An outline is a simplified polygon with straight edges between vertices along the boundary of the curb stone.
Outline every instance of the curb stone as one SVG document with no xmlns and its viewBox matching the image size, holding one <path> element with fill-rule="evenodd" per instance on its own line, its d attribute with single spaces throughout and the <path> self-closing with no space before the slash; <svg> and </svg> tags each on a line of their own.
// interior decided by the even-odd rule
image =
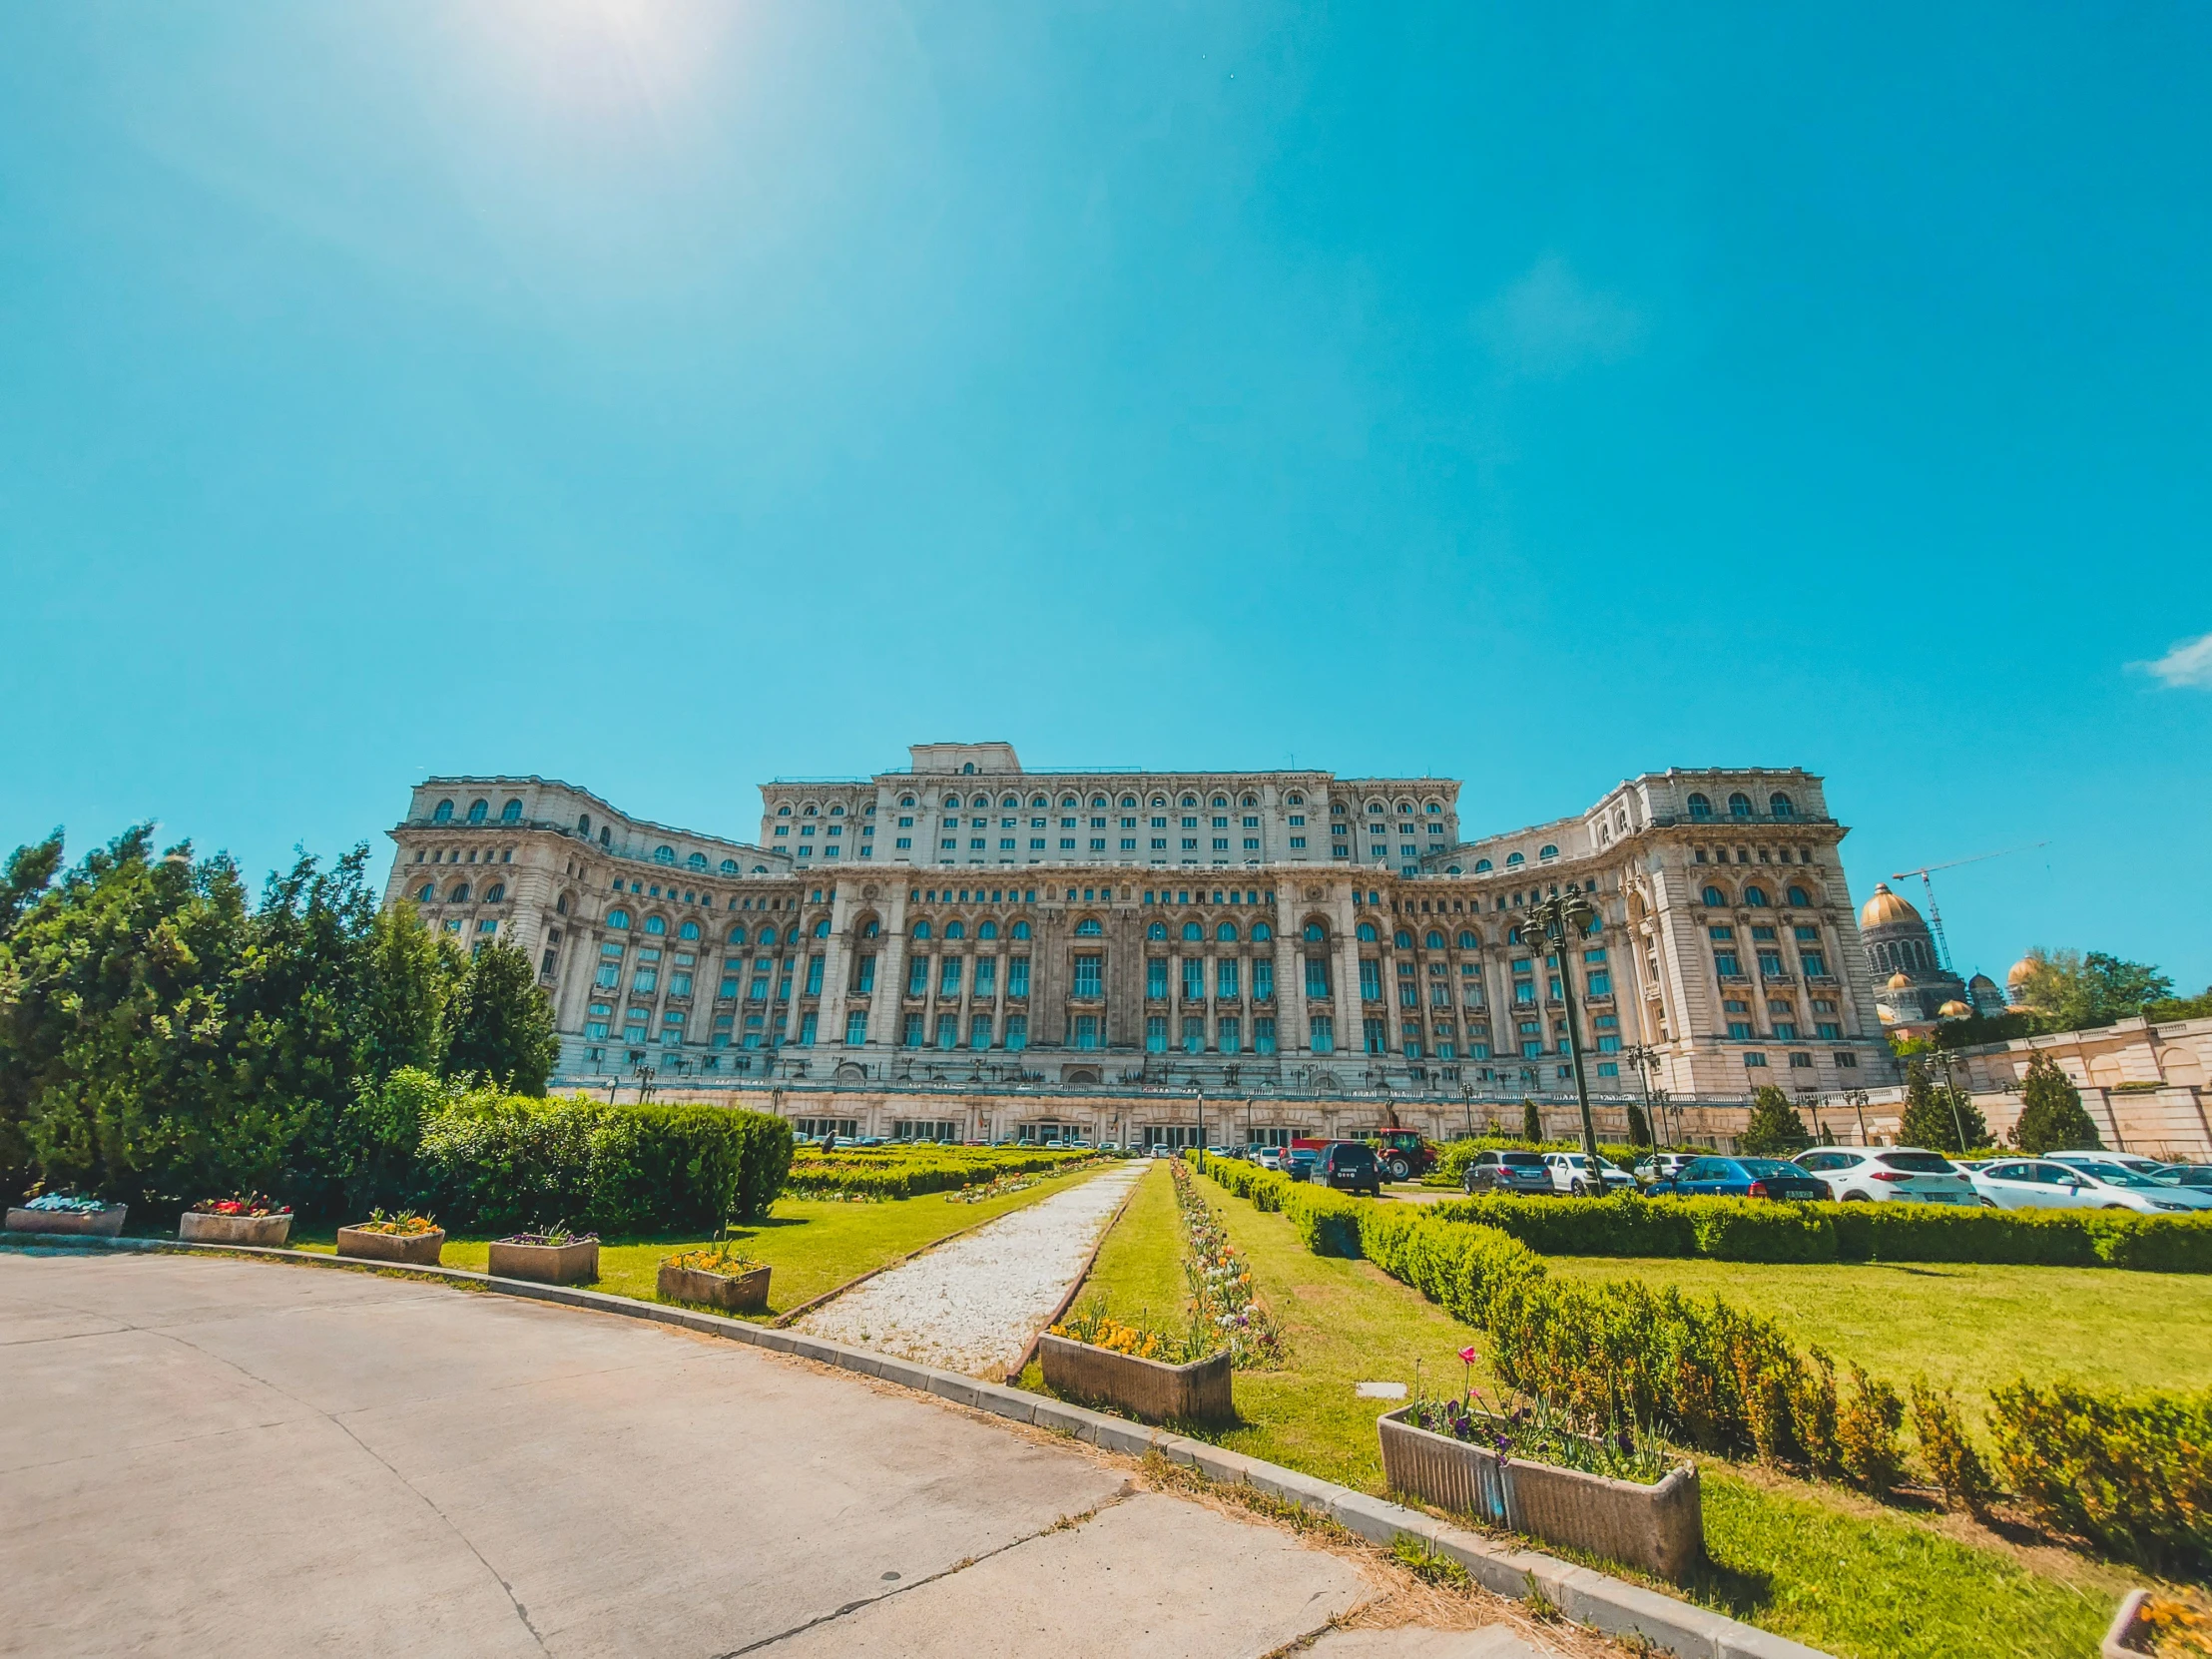
<svg viewBox="0 0 2212 1659">
<path fill-rule="evenodd" d="M 1527 1600 L 1532 1583 L 1569 1618 L 1611 1636 L 1639 1634 L 1679 1659 L 1831 1659 L 1817 1649 L 1604 1573 L 1439 1521 L 1429 1514 L 1230 1450 L 1037 1394 L 783 1329 L 603 1293 L 444 1268 L 398 1267 L 293 1250 L 158 1240 L 26 1235 L 0 1238 L 0 1252 L 24 1255 L 165 1253 L 260 1259 L 351 1271 L 372 1270 L 665 1325 L 773 1351 L 885 1381 L 998 1416 L 1069 1434 L 1102 1449 L 1140 1457 L 1153 1449 L 1222 1483 L 1245 1484 L 1325 1513 L 1369 1541 L 1386 1546 L 1406 1534 L 1460 1563 L 1478 1585 L 1506 1597 Z"/>
</svg>

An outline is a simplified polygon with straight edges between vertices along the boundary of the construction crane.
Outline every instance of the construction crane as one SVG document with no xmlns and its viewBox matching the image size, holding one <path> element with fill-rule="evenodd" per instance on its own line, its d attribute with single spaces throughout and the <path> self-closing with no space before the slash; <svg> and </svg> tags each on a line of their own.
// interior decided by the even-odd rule
<svg viewBox="0 0 2212 1659">
<path fill-rule="evenodd" d="M 1890 879 L 1901 881 L 1917 875 L 1922 881 L 1928 905 L 1930 926 L 1937 947 L 1939 960 L 1945 972 L 1955 975 L 1955 968 L 1950 958 L 1938 908 L 1935 899 L 1931 877 L 1933 872 L 2003 856 L 2048 845 L 2049 841 L 2045 840 L 2017 847 L 1984 853 L 1907 871 L 1894 872 Z"/>
</svg>

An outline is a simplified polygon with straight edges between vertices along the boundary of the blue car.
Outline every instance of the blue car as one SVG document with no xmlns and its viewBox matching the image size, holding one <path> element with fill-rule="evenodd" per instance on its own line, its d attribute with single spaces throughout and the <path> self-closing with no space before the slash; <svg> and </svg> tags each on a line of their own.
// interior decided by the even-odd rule
<svg viewBox="0 0 2212 1659">
<path fill-rule="evenodd" d="M 1825 1184 L 1797 1165 L 1779 1160 L 1754 1157 L 1700 1156 L 1675 1172 L 1672 1176 L 1654 1182 L 1648 1191 L 1683 1196 L 1738 1196 L 1784 1200 L 1825 1201 L 1831 1196 Z"/>
</svg>

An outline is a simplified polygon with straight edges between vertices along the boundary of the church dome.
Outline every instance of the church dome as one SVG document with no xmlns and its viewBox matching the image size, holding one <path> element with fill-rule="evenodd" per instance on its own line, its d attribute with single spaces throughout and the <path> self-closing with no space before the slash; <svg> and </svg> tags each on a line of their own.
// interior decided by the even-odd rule
<svg viewBox="0 0 2212 1659">
<path fill-rule="evenodd" d="M 1893 990 L 1910 989 L 1913 981 L 1902 971 L 1894 973 L 1885 983 L 1887 988 Z"/>
<path fill-rule="evenodd" d="M 1923 919 L 1915 906 L 1892 891 L 1886 883 L 1876 882 L 1872 895 L 1862 909 L 1860 916 L 1861 927 L 1866 930 L 1885 925 L 1903 924 L 1922 925 Z"/>
<path fill-rule="evenodd" d="M 1937 1010 L 1937 1017 L 1946 1019 L 1970 1017 L 1973 1011 L 1965 1002 L 1955 999 L 1950 999 L 1942 1003 Z"/>
<path fill-rule="evenodd" d="M 1994 981 L 1985 974 L 1976 972 L 1968 981 L 1968 989 L 1982 989 L 1995 990 L 1996 986 Z"/>
<path fill-rule="evenodd" d="M 2023 957 L 2007 970 L 2006 981 L 2009 986 L 2018 986 L 2030 976 L 2035 964 L 2028 958 Z"/>
</svg>

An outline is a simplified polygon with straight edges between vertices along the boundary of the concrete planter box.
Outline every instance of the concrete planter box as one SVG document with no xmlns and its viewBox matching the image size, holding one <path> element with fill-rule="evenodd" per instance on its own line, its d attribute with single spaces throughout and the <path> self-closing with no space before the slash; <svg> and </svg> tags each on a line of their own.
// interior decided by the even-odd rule
<svg viewBox="0 0 2212 1659">
<path fill-rule="evenodd" d="M 2140 1588 L 2130 1592 L 2121 1602 L 2100 1647 L 2100 1659 L 2138 1659 L 2151 1652 L 2149 1628 L 2143 1616 L 2146 1604 L 2151 1598 L 2151 1592 Z"/>
<path fill-rule="evenodd" d="M 417 1236 L 367 1232 L 354 1226 L 338 1229 L 335 1253 L 340 1257 L 396 1263 L 415 1266 L 439 1266 L 445 1233 L 441 1228 Z"/>
<path fill-rule="evenodd" d="M 594 1239 L 555 1245 L 533 1244 L 502 1240 L 490 1244 L 488 1270 L 492 1276 L 558 1284 L 584 1283 L 598 1279 L 599 1242 Z"/>
<path fill-rule="evenodd" d="M 765 1265 L 740 1274 L 723 1274 L 703 1270 L 682 1268 L 664 1261 L 658 1270 L 657 1293 L 662 1300 L 699 1304 L 731 1312 L 762 1312 L 767 1308 L 772 1268 Z"/>
<path fill-rule="evenodd" d="M 1509 1456 L 1414 1426 L 1407 1418 L 1410 1404 L 1378 1419 L 1382 1454 L 1388 1486 L 1432 1504 L 1548 1542 L 1580 1548 L 1682 1583 L 1702 1559 L 1702 1523 L 1698 1477 L 1691 1465 L 1681 1465 L 1650 1486 Z"/>
<path fill-rule="evenodd" d="M 292 1217 L 288 1214 L 266 1216 L 230 1215 L 188 1211 L 180 1217 L 179 1236 L 181 1241 L 263 1247 L 281 1247 L 287 1244 Z"/>
<path fill-rule="evenodd" d="M 12 1207 L 7 1211 L 6 1230 L 11 1232 L 68 1236 L 118 1237 L 127 1214 L 127 1205 L 109 1205 L 98 1212 L 43 1211 Z"/>
<path fill-rule="evenodd" d="M 1225 1351 L 1205 1360 L 1182 1365 L 1168 1365 L 1046 1334 L 1040 1338 L 1039 1355 L 1045 1383 L 1069 1398 L 1107 1403 L 1145 1421 L 1224 1421 L 1234 1418 L 1230 1354 Z"/>
</svg>

